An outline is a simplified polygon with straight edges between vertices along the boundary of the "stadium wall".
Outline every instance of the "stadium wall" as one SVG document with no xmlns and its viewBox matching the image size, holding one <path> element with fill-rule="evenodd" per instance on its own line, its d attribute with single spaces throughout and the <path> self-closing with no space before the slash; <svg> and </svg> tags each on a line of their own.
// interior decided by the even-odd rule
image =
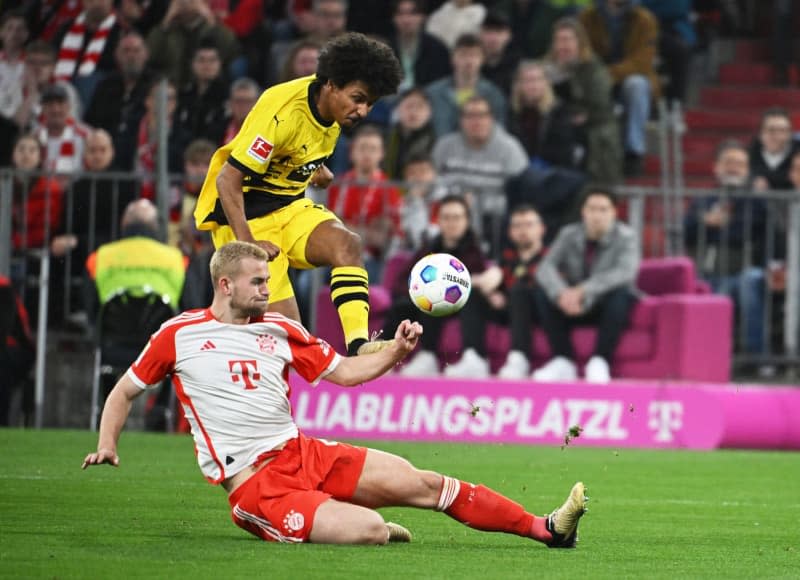
<svg viewBox="0 0 800 580">
<path fill-rule="evenodd" d="M 502 443 L 710 450 L 720 448 L 800 449 L 800 388 L 634 381 L 620 381 L 601 386 L 578 382 L 567 384 L 538 384 L 504 381 L 472 381 L 440 379 L 412 379 L 389 376 L 355 389 L 344 389 L 323 381 L 314 389 L 295 374 L 290 379 L 294 415 L 299 427 L 309 435 L 339 439 L 372 439 L 377 440 L 491 442 Z"/>
</svg>

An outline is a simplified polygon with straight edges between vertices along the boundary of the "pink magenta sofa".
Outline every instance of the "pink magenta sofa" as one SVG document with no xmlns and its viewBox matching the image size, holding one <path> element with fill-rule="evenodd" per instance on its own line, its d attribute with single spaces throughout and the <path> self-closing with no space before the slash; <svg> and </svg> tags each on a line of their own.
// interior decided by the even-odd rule
<svg viewBox="0 0 800 580">
<path fill-rule="evenodd" d="M 636 284 L 645 294 L 635 306 L 612 363 L 612 373 L 615 377 L 650 379 L 728 381 L 730 377 L 732 343 L 733 307 L 729 298 L 709 293 L 708 287 L 696 278 L 694 264 L 688 257 L 643 259 Z M 384 315 L 392 302 L 388 291 L 397 275 L 404 271 L 409 255 L 399 254 L 386 263 L 383 284 L 370 286 L 371 312 L 370 331 L 380 331 Z M 330 299 L 329 288 L 321 288 L 317 301 L 317 318 L 316 333 L 343 353 L 344 345 L 339 319 Z M 507 327 L 489 323 L 487 330 L 486 347 L 493 373 L 502 365 L 510 346 L 510 333 Z M 452 363 L 459 359 L 462 346 L 459 325 L 455 319 L 446 323 L 439 345 L 439 356 L 442 363 Z M 590 357 L 596 331 L 592 328 L 584 327 L 573 330 L 572 341 L 580 364 Z M 533 367 L 541 365 L 550 357 L 549 345 L 541 329 L 533 328 Z M 385 333 L 391 334 L 394 329 L 386 329 Z M 422 313 L 419 320 L 424 324 Z"/>
</svg>

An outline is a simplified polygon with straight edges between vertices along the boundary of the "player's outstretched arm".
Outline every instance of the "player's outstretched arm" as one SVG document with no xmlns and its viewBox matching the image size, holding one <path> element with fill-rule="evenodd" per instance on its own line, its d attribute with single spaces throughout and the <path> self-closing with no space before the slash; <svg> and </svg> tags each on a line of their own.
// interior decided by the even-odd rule
<svg viewBox="0 0 800 580">
<path fill-rule="evenodd" d="M 271 261 L 280 253 L 280 248 L 275 244 L 266 240 L 256 240 L 253 236 L 246 219 L 244 208 L 244 196 L 242 188 L 244 173 L 226 162 L 221 169 L 216 181 L 218 196 L 229 224 L 235 235 L 237 240 L 254 243 L 266 251 Z"/>
<path fill-rule="evenodd" d="M 406 357 L 416 346 L 419 338 L 422 334 L 424 328 L 417 322 L 411 322 L 405 319 L 397 328 L 393 342 L 386 349 L 370 354 L 343 358 L 334 371 L 325 377 L 328 381 L 344 386 L 354 386 L 381 376 Z"/>
<path fill-rule="evenodd" d="M 82 469 L 86 469 L 88 466 L 106 463 L 115 466 L 119 466 L 119 458 L 116 452 L 118 438 L 130 411 L 133 400 L 142 394 L 144 390 L 140 388 L 125 374 L 117 383 L 106 400 L 101 419 L 97 451 L 87 455 L 82 464 Z"/>
</svg>

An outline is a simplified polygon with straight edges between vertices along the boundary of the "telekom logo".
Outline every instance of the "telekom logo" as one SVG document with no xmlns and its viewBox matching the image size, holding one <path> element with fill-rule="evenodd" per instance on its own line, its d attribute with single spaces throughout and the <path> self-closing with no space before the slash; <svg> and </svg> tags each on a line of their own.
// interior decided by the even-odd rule
<svg viewBox="0 0 800 580">
<path fill-rule="evenodd" d="M 673 434 L 682 428 L 683 404 L 679 401 L 652 401 L 649 406 L 649 418 L 648 427 L 655 431 L 654 437 L 655 441 L 662 442 L 671 442 L 674 438 Z"/>
<path fill-rule="evenodd" d="M 245 390 L 252 390 L 258 387 L 252 382 L 260 380 L 260 374 L 258 371 L 257 360 L 232 360 L 228 361 L 229 369 L 231 373 L 231 378 L 234 383 L 244 382 L 245 386 Z"/>
</svg>

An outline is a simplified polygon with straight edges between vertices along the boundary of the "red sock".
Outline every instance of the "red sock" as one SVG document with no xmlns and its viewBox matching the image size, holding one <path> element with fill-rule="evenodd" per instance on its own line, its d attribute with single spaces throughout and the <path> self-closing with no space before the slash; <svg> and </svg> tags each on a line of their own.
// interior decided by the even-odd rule
<svg viewBox="0 0 800 580">
<path fill-rule="evenodd" d="M 550 541 L 552 537 L 545 527 L 546 518 L 527 513 L 521 505 L 482 485 L 476 485 L 445 476 L 442 490 L 437 509 L 472 528 L 484 531 L 498 531 L 532 538 L 545 543 Z"/>
</svg>

